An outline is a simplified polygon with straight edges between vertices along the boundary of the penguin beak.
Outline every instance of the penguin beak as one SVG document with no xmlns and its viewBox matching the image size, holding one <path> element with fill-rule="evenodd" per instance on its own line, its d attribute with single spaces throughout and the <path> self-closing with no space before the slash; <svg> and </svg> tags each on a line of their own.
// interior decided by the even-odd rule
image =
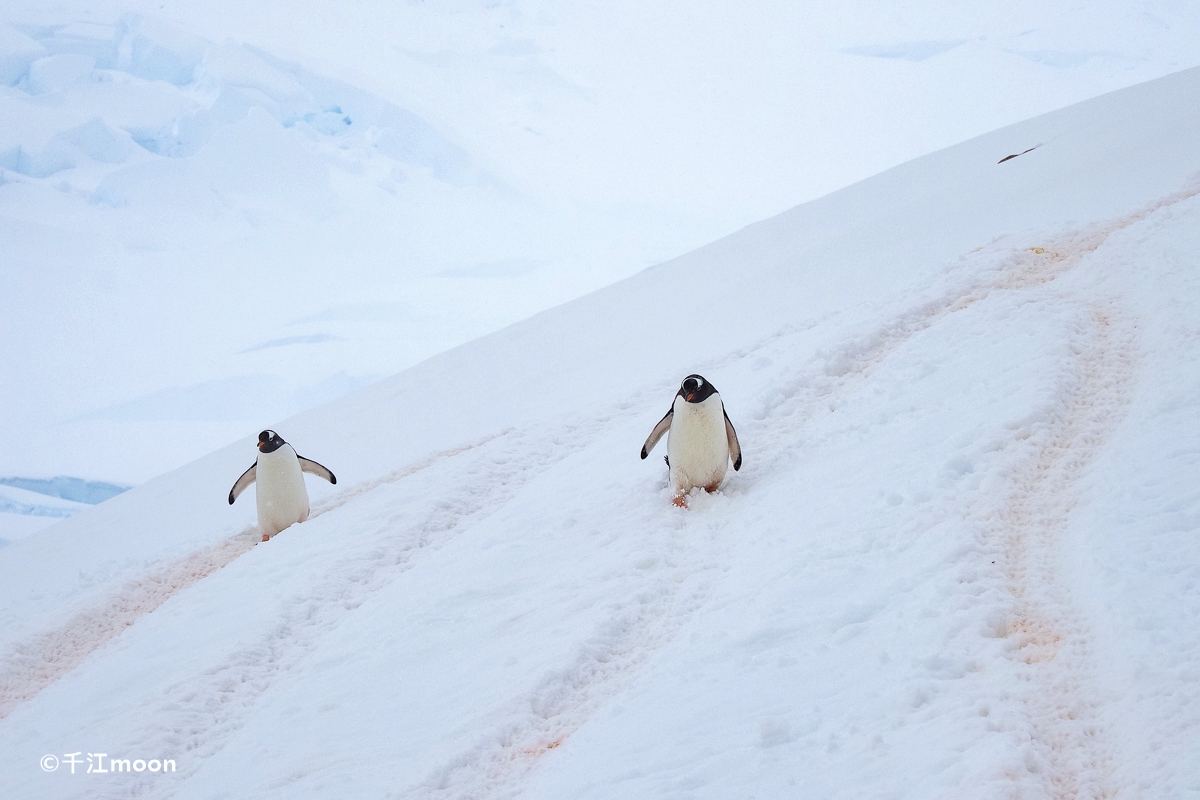
<svg viewBox="0 0 1200 800">
<path fill-rule="evenodd" d="M 695 393 L 690 393 L 685 398 L 687 402 L 691 402 L 693 397 L 695 396 Z"/>
</svg>

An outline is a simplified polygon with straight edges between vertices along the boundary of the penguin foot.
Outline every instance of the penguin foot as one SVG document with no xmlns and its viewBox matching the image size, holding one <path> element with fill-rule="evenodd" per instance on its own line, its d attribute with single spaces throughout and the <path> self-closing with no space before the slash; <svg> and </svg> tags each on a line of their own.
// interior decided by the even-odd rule
<svg viewBox="0 0 1200 800">
<path fill-rule="evenodd" d="M 672 501 L 675 506 L 682 508 L 687 508 L 687 502 L 686 495 L 680 495 L 675 497 L 674 497 Z"/>
<path fill-rule="evenodd" d="M 270 537 L 269 535 L 264 533 L 262 536 L 262 542 L 266 542 L 269 541 Z"/>
</svg>

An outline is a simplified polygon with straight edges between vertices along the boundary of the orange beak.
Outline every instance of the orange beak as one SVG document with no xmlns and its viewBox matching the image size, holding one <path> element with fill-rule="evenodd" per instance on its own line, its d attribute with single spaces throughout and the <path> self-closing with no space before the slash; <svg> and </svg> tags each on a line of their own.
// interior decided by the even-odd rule
<svg viewBox="0 0 1200 800">
<path fill-rule="evenodd" d="M 690 402 L 694 396 L 694 393 L 693 393 L 686 395 L 686 399 L 689 403 Z"/>
</svg>

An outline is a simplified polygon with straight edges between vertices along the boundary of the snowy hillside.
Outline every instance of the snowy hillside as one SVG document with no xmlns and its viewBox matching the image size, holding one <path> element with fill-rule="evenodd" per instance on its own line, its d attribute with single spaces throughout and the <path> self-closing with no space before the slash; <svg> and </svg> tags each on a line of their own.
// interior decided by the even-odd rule
<svg viewBox="0 0 1200 800">
<path fill-rule="evenodd" d="M 0 477 L 69 477 L 138 484 L 263 427 L 341 396 L 439 353 L 900 163 L 1037 114 L 1200 64 L 1200 6 L 1190 0 L 1087 4 L 1025 0 L 968 4 L 931 0 L 914 3 L 651 3 L 617 0 L 598 5 L 548 0 L 432 0 L 428 2 L 181 2 L 177 0 L 6 0 L 0 8 L 0 308 Z"/>
<path fill-rule="evenodd" d="M 228 486 L 255 458 L 252 436 L 0 550 L 0 746 L 7 797 L 521 798 L 770 797 L 1185 797 L 1200 785 L 1200 543 L 1200 407 L 1200 71 L 1190 70 L 1015 125 L 906 164 L 464 346 L 276 426 L 298 450 L 338 473 L 337 487 L 311 481 L 315 516 L 257 547 L 250 498 L 228 507 Z M 746 460 L 718 494 L 672 507 L 661 460 L 636 455 L 684 375 L 696 370 L 720 388 Z M 87 756 L 143 762 L 173 761 L 175 772 L 86 773 Z"/>
<path fill-rule="evenodd" d="M 31 534 L 86 508 L 84 504 L 56 497 L 50 497 L 42 493 L 0 484 L 0 546 L 4 546 L 11 541 Z"/>
<path fill-rule="evenodd" d="M 63 519 L 126 491 L 130 487 L 98 482 L 90 482 L 75 478 L 59 476 L 51 479 L 0 478 L 0 548 L 15 539 L 22 538 Z"/>
</svg>

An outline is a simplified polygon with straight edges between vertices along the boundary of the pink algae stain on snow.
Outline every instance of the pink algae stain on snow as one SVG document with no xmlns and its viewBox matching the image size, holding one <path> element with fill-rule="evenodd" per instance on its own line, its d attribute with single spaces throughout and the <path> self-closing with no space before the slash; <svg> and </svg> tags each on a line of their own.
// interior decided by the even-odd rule
<svg viewBox="0 0 1200 800">
<path fill-rule="evenodd" d="M 230 563 L 255 546 L 255 528 L 189 555 L 126 585 L 105 605 L 78 613 L 59 628 L 22 643 L 8 657 L 9 668 L 0 674 L 0 719 L 4 718 L 19 704 L 35 696 L 136 622 L 140 617 L 155 610 L 174 595 Z"/>
<path fill-rule="evenodd" d="M 1064 384 L 1052 408 L 1054 419 L 1042 442 L 1014 477 L 1014 487 L 1001 518 L 1005 579 L 1016 604 L 1004 634 L 1013 641 L 1012 658 L 1022 666 L 1018 675 L 1030 685 L 1025 697 L 1034 749 L 1046 763 L 1042 767 L 1028 766 L 1030 773 L 1040 774 L 1047 793 L 1054 798 L 1112 797 L 1112 759 L 1095 716 L 1097 704 L 1089 685 L 1093 668 L 1088 627 L 1071 603 L 1069 590 L 1060 579 L 1057 564 L 1076 494 L 1074 486 L 1121 418 L 1132 388 L 1136 324 L 1113 325 L 1116 307 L 1100 303 L 1089 310 L 1088 323 L 1080 328 L 1081 340 L 1072 346 Z"/>
<path fill-rule="evenodd" d="M 567 735 L 564 735 L 552 741 L 530 748 L 525 748 L 520 751 L 521 755 L 531 758 L 538 758 L 561 746 Z"/>
</svg>

